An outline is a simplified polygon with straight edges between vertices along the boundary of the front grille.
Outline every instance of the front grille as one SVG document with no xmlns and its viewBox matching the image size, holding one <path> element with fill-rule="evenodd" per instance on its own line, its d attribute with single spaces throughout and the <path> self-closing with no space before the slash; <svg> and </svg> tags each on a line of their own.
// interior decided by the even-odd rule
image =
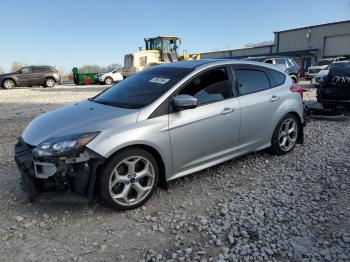
<svg viewBox="0 0 350 262">
<path fill-rule="evenodd" d="M 309 73 L 316 74 L 314 73 L 319 73 L 320 71 L 320 69 L 309 69 Z"/>
</svg>

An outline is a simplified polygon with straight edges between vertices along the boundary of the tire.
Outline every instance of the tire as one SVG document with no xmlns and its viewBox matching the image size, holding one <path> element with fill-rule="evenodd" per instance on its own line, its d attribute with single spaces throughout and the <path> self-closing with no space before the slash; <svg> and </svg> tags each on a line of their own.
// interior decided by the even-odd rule
<svg viewBox="0 0 350 262">
<path fill-rule="evenodd" d="M 282 155 L 288 153 L 293 150 L 298 140 L 299 132 L 299 127 L 300 123 L 295 116 L 291 114 L 288 114 L 282 118 L 278 123 L 275 129 L 272 137 L 270 151 L 274 154 L 278 155 Z"/>
<path fill-rule="evenodd" d="M 3 88 L 6 89 L 13 89 L 16 85 L 16 84 L 13 80 L 9 79 L 5 79 L 7 80 L 4 80 L 3 84 Z"/>
<path fill-rule="evenodd" d="M 113 79 L 111 77 L 107 77 L 104 81 L 106 85 L 111 85 L 113 83 Z"/>
<path fill-rule="evenodd" d="M 55 86 L 56 82 L 53 78 L 47 78 L 45 81 L 45 87 L 51 88 Z"/>
<path fill-rule="evenodd" d="M 139 148 L 132 148 L 120 152 L 113 156 L 102 168 L 98 183 L 98 192 L 101 199 L 104 203 L 113 208 L 121 211 L 134 209 L 142 205 L 150 198 L 157 187 L 159 178 L 159 168 L 156 159 L 149 152 Z"/>
</svg>

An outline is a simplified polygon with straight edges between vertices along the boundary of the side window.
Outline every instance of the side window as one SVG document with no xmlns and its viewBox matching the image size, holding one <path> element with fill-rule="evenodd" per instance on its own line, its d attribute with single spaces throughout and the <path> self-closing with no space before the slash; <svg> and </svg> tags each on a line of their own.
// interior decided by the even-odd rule
<svg viewBox="0 0 350 262">
<path fill-rule="evenodd" d="M 276 65 L 277 64 L 286 65 L 286 63 L 285 59 L 281 58 L 275 58 Z"/>
<path fill-rule="evenodd" d="M 23 74 L 31 73 L 32 70 L 30 69 L 32 68 L 26 67 L 22 69 L 21 72 Z"/>
<path fill-rule="evenodd" d="M 44 71 L 44 70 L 41 69 L 43 68 L 34 67 L 33 70 L 34 73 L 40 73 Z"/>
<path fill-rule="evenodd" d="M 270 84 L 269 80 L 267 76 L 264 72 L 259 70 L 243 69 L 237 69 L 235 72 L 236 77 L 238 85 L 239 93 L 240 95 L 244 95 L 257 92 L 268 89 L 270 88 Z"/>
<path fill-rule="evenodd" d="M 272 59 L 269 59 L 264 61 L 266 63 L 273 64 L 273 60 Z"/>
<path fill-rule="evenodd" d="M 272 70 L 269 70 L 270 75 L 272 79 L 272 87 L 280 86 L 280 85 L 284 84 L 286 78 L 285 74 L 282 73 L 271 69 Z"/>
<path fill-rule="evenodd" d="M 226 71 L 223 67 L 219 69 L 216 69 L 205 73 L 197 77 L 184 87 L 185 88 L 178 93 L 181 94 L 187 94 L 196 97 L 198 100 L 198 105 L 210 103 L 223 100 L 227 98 L 231 97 L 230 85 Z"/>
</svg>

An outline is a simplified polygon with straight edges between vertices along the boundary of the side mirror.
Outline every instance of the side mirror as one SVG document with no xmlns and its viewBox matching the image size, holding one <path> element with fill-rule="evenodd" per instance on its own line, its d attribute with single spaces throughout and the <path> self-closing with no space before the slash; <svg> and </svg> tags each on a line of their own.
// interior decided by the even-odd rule
<svg viewBox="0 0 350 262">
<path fill-rule="evenodd" d="M 180 110 L 191 109 L 196 108 L 197 107 L 198 99 L 190 95 L 183 94 L 181 95 L 177 95 L 177 96 L 173 98 L 173 103 L 176 109 Z"/>
</svg>

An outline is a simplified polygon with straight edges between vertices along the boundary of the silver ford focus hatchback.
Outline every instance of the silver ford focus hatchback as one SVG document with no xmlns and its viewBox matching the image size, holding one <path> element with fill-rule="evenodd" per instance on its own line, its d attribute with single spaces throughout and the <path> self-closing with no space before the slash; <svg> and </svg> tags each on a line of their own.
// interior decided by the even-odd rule
<svg viewBox="0 0 350 262">
<path fill-rule="evenodd" d="M 144 204 L 158 187 L 166 188 L 169 181 L 220 163 L 247 153 L 269 148 L 271 152 L 280 155 L 290 152 L 297 143 L 303 143 L 303 120 L 302 88 L 294 84 L 289 76 L 275 67 L 264 63 L 235 60 L 201 60 L 171 63 L 150 68 L 127 79 L 111 87 L 93 98 L 40 115 L 27 126 L 15 147 L 15 158 L 26 190 L 32 198 L 43 192 L 54 191 L 72 191 L 87 195 L 91 198 L 97 196 L 106 204 L 120 210 L 132 209 Z"/>
</svg>

